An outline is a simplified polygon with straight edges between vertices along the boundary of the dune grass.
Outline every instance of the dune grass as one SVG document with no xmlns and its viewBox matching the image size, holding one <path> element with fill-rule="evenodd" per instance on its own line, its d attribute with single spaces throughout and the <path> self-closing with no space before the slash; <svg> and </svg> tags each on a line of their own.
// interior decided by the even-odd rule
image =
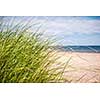
<svg viewBox="0 0 100 100">
<path fill-rule="evenodd" d="M 63 73 L 66 66 L 63 66 L 63 67 L 62 71 L 58 71 L 58 68 L 52 67 L 51 69 L 50 66 L 53 66 L 57 59 L 56 55 L 53 50 L 52 47 L 50 47 L 51 42 L 48 40 L 41 40 L 41 35 L 37 32 L 39 31 L 34 32 L 30 31 L 30 26 L 29 26 L 26 24 L 22 25 L 22 23 L 21 22 L 15 25 L 12 25 L 12 23 L 3 21 L 4 19 L 2 18 L 0 22 L 0 82 L 3 83 L 39 83 L 58 82 L 62 82 L 64 81 L 63 77 Z"/>
</svg>

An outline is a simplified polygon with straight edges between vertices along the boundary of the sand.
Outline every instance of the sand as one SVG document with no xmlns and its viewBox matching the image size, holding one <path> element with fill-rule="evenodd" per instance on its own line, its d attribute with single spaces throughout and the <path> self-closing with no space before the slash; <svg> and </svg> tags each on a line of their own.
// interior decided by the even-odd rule
<svg viewBox="0 0 100 100">
<path fill-rule="evenodd" d="M 100 82 L 100 53 L 87 53 L 71 52 L 58 52 L 57 56 L 58 55 L 60 56 L 60 60 L 59 58 L 58 62 L 64 63 L 70 59 L 69 64 L 68 62 L 68 66 L 65 71 L 64 76 L 66 79 L 67 80 L 72 81 L 70 82 L 87 83 L 96 82 Z"/>
</svg>

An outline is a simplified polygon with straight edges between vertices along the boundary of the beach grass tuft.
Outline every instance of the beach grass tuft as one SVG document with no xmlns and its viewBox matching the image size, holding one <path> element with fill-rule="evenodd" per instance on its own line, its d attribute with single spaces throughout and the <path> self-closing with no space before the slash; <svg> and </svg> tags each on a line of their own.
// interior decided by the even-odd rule
<svg viewBox="0 0 100 100">
<path fill-rule="evenodd" d="M 4 17 L 0 18 L 0 82 L 3 83 L 39 83 L 58 82 L 63 82 L 64 80 L 62 76 L 63 76 L 63 74 L 62 72 L 63 70 L 64 73 L 65 66 L 63 66 L 63 68 L 62 71 L 57 71 L 59 70 L 58 69 L 54 67 L 50 68 L 50 66 L 53 66 L 56 62 L 57 59 L 56 54 L 53 49 L 54 48 L 50 47 L 51 43 L 49 40 L 45 40 L 41 39 L 41 34 L 37 32 L 39 31 L 32 32 L 30 29 L 31 26 L 27 24 L 20 23 L 14 24 L 14 20 L 11 19 L 11 21 L 5 21 L 5 19 L 7 18 Z M 33 28 L 34 26 L 34 25 L 32 26 Z M 37 28 L 38 30 L 38 27 Z"/>
</svg>

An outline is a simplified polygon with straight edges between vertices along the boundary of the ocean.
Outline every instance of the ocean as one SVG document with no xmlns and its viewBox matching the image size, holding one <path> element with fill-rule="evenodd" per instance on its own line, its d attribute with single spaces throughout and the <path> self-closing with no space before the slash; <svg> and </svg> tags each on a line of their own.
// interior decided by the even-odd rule
<svg viewBox="0 0 100 100">
<path fill-rule="evenodd" d="M 90 53 L 88 52 L 93 53 L 100 53 L 100 46 L 56 46 L 53 48 L 60 50 L 60 51 L 73 52 L 87 52 Z"/>
</svg>

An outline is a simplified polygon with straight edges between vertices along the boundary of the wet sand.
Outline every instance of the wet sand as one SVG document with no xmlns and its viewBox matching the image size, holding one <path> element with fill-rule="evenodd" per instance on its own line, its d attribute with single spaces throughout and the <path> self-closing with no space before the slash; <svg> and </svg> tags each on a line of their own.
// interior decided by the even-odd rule
<svg viewBox="0 0 100 100">
<path fill-rule="evenodd" d="M 60 59 L 57 61 L 62 63 L 64 63 L 70 59 L 70 62 L 69 60 L 68 66 L 65 71 L 64 75 L 66 79 L 66 80 L 70 80 L 71 82 L 86 83 L 96 82 L 100 82 L 100 53 L 87 53 L 71 52 L 60 52 L 56 53 L 60 56 Z"/>
</svg>

